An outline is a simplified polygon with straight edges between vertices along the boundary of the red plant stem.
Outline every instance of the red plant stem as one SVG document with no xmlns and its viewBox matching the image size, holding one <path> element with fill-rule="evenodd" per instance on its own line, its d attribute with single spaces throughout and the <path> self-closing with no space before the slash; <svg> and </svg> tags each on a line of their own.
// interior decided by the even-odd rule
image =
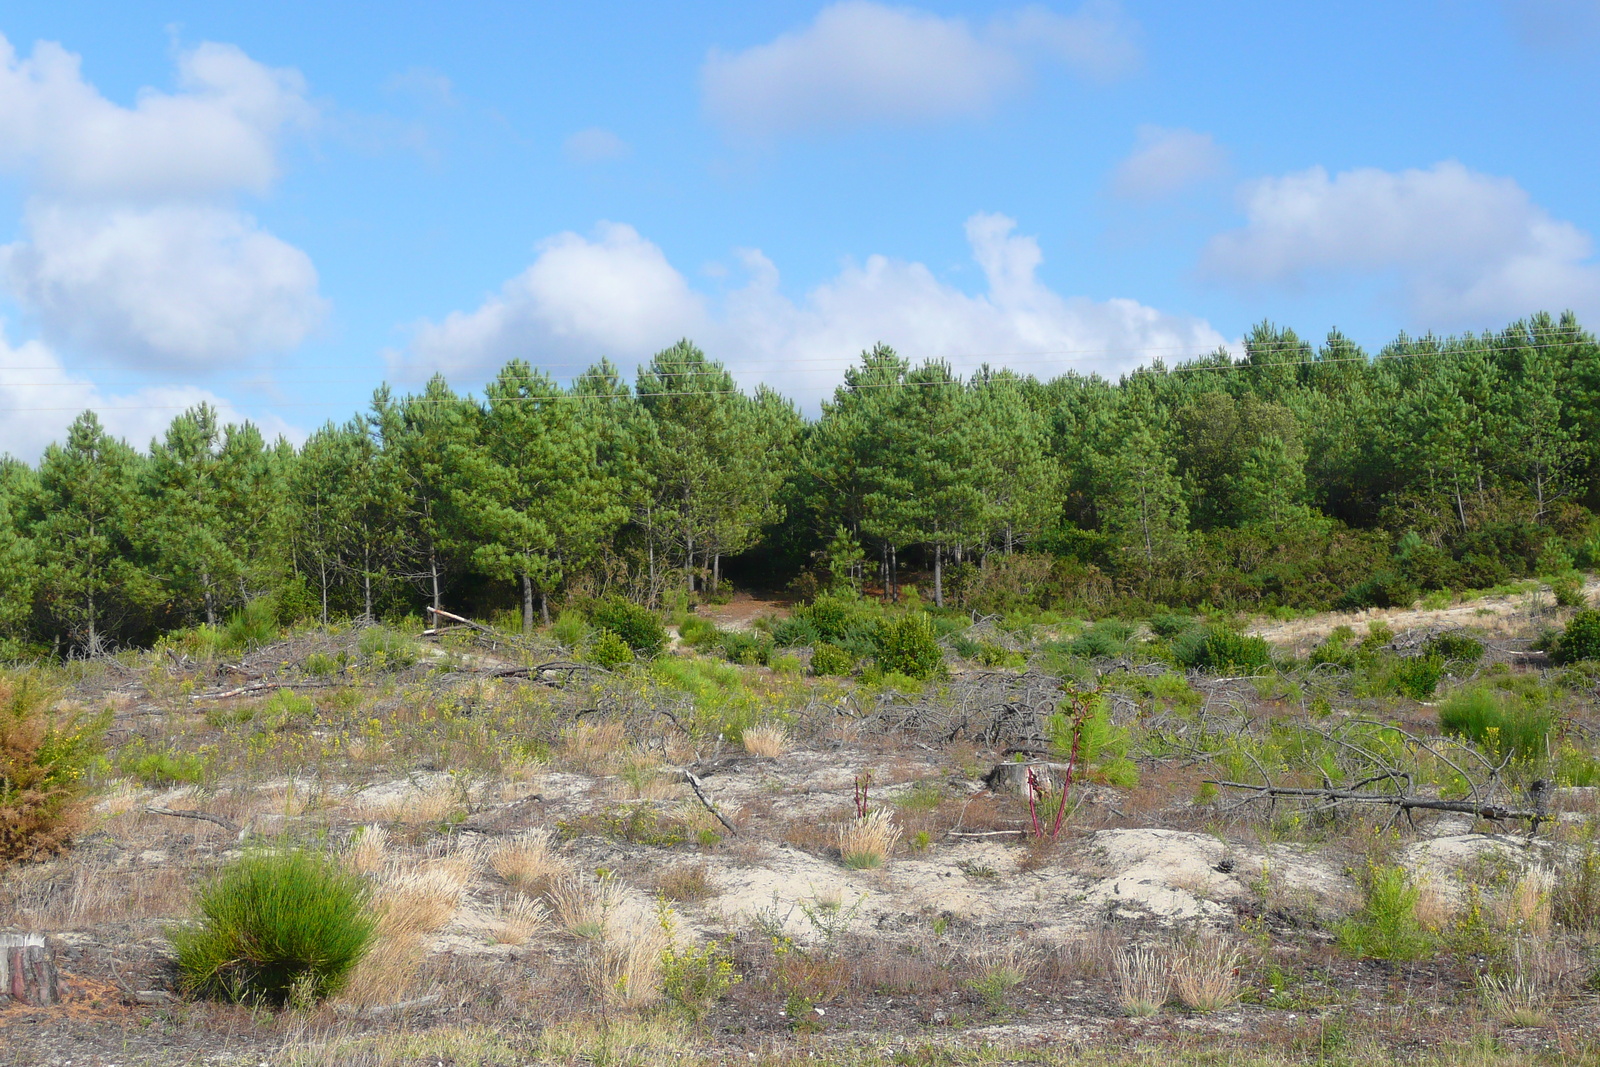
<svg viewBox="0 0 1600 1067">
<path fill-rule="evenodd" d="M 1028 796 L 1028 803 L 1033 835 L 1037 837 L 1043 837 L 1043 830 L 1038 817 L 1036 802 L 1037 797 L 1041 790 L 1034 768 L 1029 767 L 1027 774 Z"/>
<path fill-rule="evenodd" d="M 1052 839 L 1058 837 L 1061 825 L 1064 819 L 1069 792 L 1075 776 L 1076 767 L 1079 757 L 1084 726 L 1091 707 L 1090 701 L 1077 692 L 1072 692 L 1071 697 L 1074 707 L 1072 746 L 1067 764 L 1059 805 L 1050 831 Z"/>
</svg>

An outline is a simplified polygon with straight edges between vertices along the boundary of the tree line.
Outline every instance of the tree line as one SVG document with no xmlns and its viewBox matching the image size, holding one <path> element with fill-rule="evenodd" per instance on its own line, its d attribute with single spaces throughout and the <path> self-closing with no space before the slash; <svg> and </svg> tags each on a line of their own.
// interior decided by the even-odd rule
<svg viewBox="0 0 1600 1067">
<path fill-rule="evenodd" d="M 729 572 L 803 593 L 842 585 L 896 599 L 911 572 L 924 599 L 988 610 L 1034 605 L 1193 604 L 1308 607 L 1400 603 L 1429 588 L 1478 586 L 1600 563 L 1600 345 L 1571 316 L 1537 316 L 1492 334 L 1398 339 L 1372 356 L 1335 331 L 1318 346 L 1267 323 L 1253 329 L 1239 358 L 1225 351 L 1170 367 L 1158 362 L 1116 380 L 1071 373 L 1047 380 L 985 366 L 964 380 L 939 360 L 914 365 L 883 344 L 863 353 L 812 421 L 768 387 L 742 391 L 725 368 L 685 340 L 657 354 L 630 384 L 604 360 L 564 385 L 522 359 L 509 362 L 478 396 L 459 394 L 437 376 L 417 395 L 378 389 L 367 411 L 315 431 L 299 449 L 248 424 L 222 426 L 209 406 L 184 411 L 144 453 L 111 435 L 86 411 L 36 465 L 0 459 L 0 634 L 16 648 L 101 651 L 269 602 L 283 618 L 378 617 L 450 603 L 517 611 L 529 630 L 570 599 L 618 594 L 654 606 L 667 596 L 716 596 Z"/>
</svg>

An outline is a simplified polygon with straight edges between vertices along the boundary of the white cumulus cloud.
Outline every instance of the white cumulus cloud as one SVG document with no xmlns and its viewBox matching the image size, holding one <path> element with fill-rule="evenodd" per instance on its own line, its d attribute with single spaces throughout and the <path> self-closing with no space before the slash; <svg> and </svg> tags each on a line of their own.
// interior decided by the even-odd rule
<svg viewBox="0 0 1600 1067">
<path fill-rule="evenodd" d="M 1134 151 L 1118 165 L 1112 179 L 1112 189 L 1118 196 L 1138 200 L 1152 200 L 1172 195 L 1198 182 L 1217 176 L 1227 169 L 1227 152 L 1208 134 L 1182 128 L 1165 128 L 1153 125 L 1141 125 L 1136 132 L 1137 145 Z"/>
<path fill-rule="evenodd" d="M 125 393 L 107 393 L 90 380 L 72 374 L 48 345 L 36 339 L 11 345 L 0 321 L 0 453 L 35 463 L 49 443 L 64 441 L 69 424 L 84 410 L 94 410 L 108 431 L 144 451 L 153 439 L 163 434 L 173 418 L 184 410 L 206 402 L 216 408 L 223 424 L 248 421 L 229 400 L 196 386 L 156 386 Z M 281 434 L 298 443 L 306 435 L 277 416 L 252 419 L 270 442 Z"/>
<path fill-rule="evenodd" d="M 685 335 L 693 338 L 749 386 L 764 381 L 804 402 L 813 402 L 828 392 L 860 351 L 882 340 L 914 360 L 946 357 L 962 372 L 988 361 L 1047 376 L 1069 369 L 1113 375 L 1148 362 L 1154 353 L 1172 360 L 1213 350 L 1225 340 L 1203 320 L 1168 314 L 1126 298 L 1101 301 L 1058 294 L 1036 277 L 1043 256 L 1035 238 L 1016 235 L 1013 219 L 983 212 L 968 219 L 965 232 L 985 280 L 985 292 L 972 296 L 940 280 L 926 265 L 875 255 L 851 264 L 797 301 L 780 292 L 778 269 L 756 249 L 739 252 L 749 281 L 716 301 L 694 291 L 658 248 L 627 225 L 602 224 L 593 240 L 569 232 L 544 243 L 534 264 L 473 311 L 418 325 L 408 350 L 390 354 L 394 368 L 414 374 L 438 369 L 459 376 L 485 375 L 514 355 L 567 374 L 604 355 L 628 369 Z"/>
<path fill-rule="evenodd" d="M 41 43 L 24 59 L 0 36 L 0 170 L 20 176 L 29 195 L 21 239 L 0 249 L 0 281 L 35 318 L 49 341 L 147 365 L 195 369 L 295 347 L 322 318 L 326 310 L 309 257 L 261 228 L 232 202 L 239 193 L 266 193 L 279 176 L 280 142 L 286 131 L 311 123 L 316 116 L 299 73 L 266 67 L 230 45 L 205 43 L 178 55 L 178 91 L 141 90 L 131 108 L 109 100 L 83 78 L 79 58 L 53 43 Z"/>
<path fill-rule="evenodd" d="M 983 114 L 1025 84 L 1033 67 L 1042 60 L 1062 63 L 1087 77 L 1108 78 L 1129 70 L 1140 59 L 1132 24 L 1110 0 L 1089 3 L 1067 16 L 1034 5 L 999 17 L 976 29 L 964 20 L 865 0 L 844 0 L 824 8 L 811 25 L 734 54 L 712 50 L 700 73 L 706 111 L 723 126 L 745 134 L 770 135 L 879 122 L 923 121 Z"/>
<path fill-rule="evenodd" d="M 1432 167 L 1395 172 L 1366 168 L 1330 175 L 1321 167 L 1250 183 L 1241 192 L 1246 225 L 1213 238 L 1203 256 L 1202 269 L 1214 276 L 1245 284 L 1298 285 L 1314 280 L 1378 275 L 1395 277 L 1411 314 L 1422 325 L 1452 328 L 1479 325 L 1540 310 L 1600 312 L 1600 266 L 1594 261 L 1591 237 L 1569 222 L 1553 218 L 1513 179 L 1484 174 L 1449 160 Z"/>
</svg>

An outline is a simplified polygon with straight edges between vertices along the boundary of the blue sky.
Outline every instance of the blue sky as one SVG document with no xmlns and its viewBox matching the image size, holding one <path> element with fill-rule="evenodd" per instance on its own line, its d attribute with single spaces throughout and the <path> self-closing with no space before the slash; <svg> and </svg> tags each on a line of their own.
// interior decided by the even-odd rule
<svg viewBox="0 0 1600 1067">
<path fill-rule="evenodd" d="M 982 3 L 390 4 L 56 3 L 8 4 L 0 22 L 0 449 L 31 459 L 86 405 L 140 447 L 182 407 L 202 399 L 292 437 L 361 408 L 380 380 L 415 389 L 435 369 L 470 390 L 512 355 L 565 375 L 603 354 L 628 368 L 687 333 L 749 383 L 768 379 L 811 410 L 855 355 L 874 340 L 970 368 L 987 359 L 1046 376 L 1070 369 L 1116 374 L 1154 357 L 1196 356 L 1268 317 L 1317 338 L 1333 327 L 1374 346 L 1398 333 L 1492 328 L 1542 307 L 1600 320 L 1596 135 L 1600 2 L 1593 0 L 1339 4 Z"/>
</svg>

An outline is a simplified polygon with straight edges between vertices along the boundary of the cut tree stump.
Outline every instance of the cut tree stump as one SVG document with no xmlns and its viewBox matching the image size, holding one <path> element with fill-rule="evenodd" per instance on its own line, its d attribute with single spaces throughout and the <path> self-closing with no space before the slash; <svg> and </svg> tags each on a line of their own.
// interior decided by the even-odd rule
<svg viewBox="0 0 1600 1067">
<path fill-rule="evenodd" d="M 55 965 L 53 949 L 49 947 L 43 934 L 0 934 L 0 1004 L 8 998 L 30 1006 L 48 1006 L 60 1002 L 62 992 L 60 978 Z"/>
</svg>

